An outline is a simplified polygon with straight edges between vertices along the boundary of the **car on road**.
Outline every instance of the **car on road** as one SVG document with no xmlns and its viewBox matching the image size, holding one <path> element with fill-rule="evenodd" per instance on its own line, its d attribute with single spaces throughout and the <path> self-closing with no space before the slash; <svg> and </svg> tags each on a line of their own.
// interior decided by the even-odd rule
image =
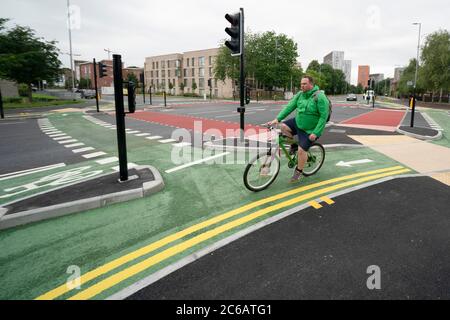
<svg viewBox="0 0 450 320">
<path fill-rule="evenodd" d="M 357 97 L 356 94 L 348 94 L 346 100 L 347 101 L 357 101 Z"/>
<path fill-rule="evenodd" d="M 95 90 L 82 89 L 80 90 L 79 90 L 81 94 L 81 98 L 86 99 L 91 99 L 95 98 L 96 95 Z"/>
</svg>

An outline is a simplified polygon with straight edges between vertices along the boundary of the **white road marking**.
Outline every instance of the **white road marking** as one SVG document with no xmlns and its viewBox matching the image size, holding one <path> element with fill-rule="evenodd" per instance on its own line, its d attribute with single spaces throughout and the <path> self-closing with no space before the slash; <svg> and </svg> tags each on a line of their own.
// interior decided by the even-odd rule
<svg viewBox="0 0 450 320">
<path fill-rule="evenodd" d="M 155 140 L 163 138 L 162 136 L 151 136 L 153 137 L 148 137 L 145 139 L 151 140 Z"/>
<path fill-rule="evenodd" d="M 141 134 L 136 134 L 137 137 L 149 136 L 151 134 L 149 133 L 139 133 Z"/>
<path fill-rule="evenodd" d="M 348 162 L 340 161 L 340 162 L 336 164 L 336 166 L 345 167 L 352 167 L 352 165 L 358 164 L 362 164 L 374 162 L 373 160 L 367 159 L 363 159 L 361 160 L 352 161 Z"/>
<path fill-rule="evenodd" d="M 54 138 L 53 139 L 53 140 L 58 141 L 63 140 L 67 140 L 73 138 L 70 136 L 62 136 Z"/>
<path fill-rule="evenodd" d="M 119 161 L 120 160 L 116 157 L 109 157 L 111 158 L 100 159 L 102 160 L 98 160 L 95 162 L 102 165 L 111 163 Z"/>
<path fill-rule="evenodd" d="M 18 177 L 26 175 L 35 173 L 54 169 L 66 166 L 64 163 L 60 163 L 58 164 L 57 164 L 41 167 L 30 169 L 20 171 L 6 174 L 0 175 L 0 181 L 1 181 Z"/>
<path fill-rule="evenodd" d="M 131 169 L 137 167 L 138 165 L 134 163 L 128 163 L 128 169 Z M 112 170 L 116 171 L 120 171 L 120 166 L 115 166 L 117 167 L 113 167 Z"/>
<path fill-rule="evenodd" d="M 65 145 L 66 148 L 72 148 L 82 146 L 86 144 L 82 143 L 74 143 L 76 144 Z"/>
<path fill-rule="evenodd" d="M 53 138 L 57 137 L 66 136 L 66 134 L 64 133 L 59 134 L 49 135 L 49 137 Z"/>
<path fill-rule="evenodd" d="M 140 131 L 128 131 L 125 133 L 129 134 L 133 134 L 140 133 Z"/>
<path fill-rule="evenodd" d="M 83 155 L 81 156 L 87 159 L 89 159 L 101 156 L 106 155 L 106 153 L 101 151 L 102 152 L 98 152 L 90 154 Z"/>
<path fill-rule="evenodd" d="M 169 170 L 165 171 L 167 173 L 171 173 L 187 168 L 201 163 L 206 162 L 210 160 L 222 157 L 227 155 L 231 153 L 228 152 L 225 152 L 225 153 L 202 159 L 177 167 L 174 168 Z"/>
<path fill-rule="evenodd" d="M 78 142 L 78 140 L 76 139 L 69 139 L 71 140 L 58 141 L 59 144 L 66 144 L 74 142 Z"/>
<path fill-rule="evenodd" d="M 53 130 L 55 131 L 51 131 L 45 132 L 45 134 L 50 135 L 61 133 L 62 133 L 62 132 L 58 130 Z"/>
<path fill-rule="evenodd" d="M 81 153 L 83 152 L 95 150 L 95 148 L 91 147 L 88 147 L 84 148 L 72 150 L 72 152 L 77 153 Z"/>
<path fill-rule="evenodd" d="M 176 140 L 172 139 L 166 139 L 164 140 L 159 140 L 158 142 L 165 144 L 168 143 L 172 142 L 176 142 Z"/>
</svg>

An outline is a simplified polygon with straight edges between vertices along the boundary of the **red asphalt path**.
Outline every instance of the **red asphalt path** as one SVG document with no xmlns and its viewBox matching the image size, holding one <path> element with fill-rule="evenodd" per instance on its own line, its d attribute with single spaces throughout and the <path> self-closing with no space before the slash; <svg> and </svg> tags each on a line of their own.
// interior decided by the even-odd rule
<svg viewBox="0 0 450 320">
<path fill-rule="evenodd" d="M 234 130 L 233 136 L 239 136 L 240 123 L 208 119 L 196 117 L 181 115 L 165 114 L 157 112 L 144 111 L 127 115 L 127 117 L 139 120 L 172 127 L 183 128 L 189 130 L 197 131 L 211 135 L 216 134 L 225 137 L 225 136 L 230 137 L 230 134 L 227 134 L 227 130 Z M 267 132 L 265 128 L 248 124 L 245 127 L 245 135 L 250 136 Z M 213 134 L 212 130 L 216 131 Z"/>
<path fill-rule="evenodd" d="M 405 111 L 389 110 L 375 110 L 347 120 L 341 122 L 341 125 L 356 127 L 366 128 L 371 129 L 377 129 L 389 131 L 395 131 L 397 127 L 401 124 L 406 112 Z"/>
</svg>

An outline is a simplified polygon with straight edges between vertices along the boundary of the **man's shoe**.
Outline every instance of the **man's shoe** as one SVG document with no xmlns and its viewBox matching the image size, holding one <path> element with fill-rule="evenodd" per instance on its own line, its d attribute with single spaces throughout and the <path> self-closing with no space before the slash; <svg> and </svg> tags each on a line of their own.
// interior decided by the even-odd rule
<svg viewBox="0 0 450 320">
<path fill-rule="evenodd" d="M 293 175 L 290 180 L 290 183 L 294 183 L 300 181 L 303 174 L 303 171 L 298 170 L 297 166 L 294 171 Z"/>
</svg>

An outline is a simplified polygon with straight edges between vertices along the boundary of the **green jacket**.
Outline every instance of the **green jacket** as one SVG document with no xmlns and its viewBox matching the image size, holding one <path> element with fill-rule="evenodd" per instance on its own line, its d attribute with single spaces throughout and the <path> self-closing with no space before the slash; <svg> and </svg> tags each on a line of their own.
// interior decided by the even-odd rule
<svg viewBox="0 0 450 320">
<path fill-rule="evenodd" d="M 320 90 L 317 84 L 313 89 L 305 93 L 301 92 L 294 97 L 289 103 L 280 113 L 277 118 L 280 122 L 292 113 L 296 108 L 297 112 L 296 119 L 297 127 L 309 134 L 315 134 L 318 138 L 323 134 L 329 114 L 329 102 L 324 93 L 319 93 L 316 100 L 313 96 L 316 91 Z"/>
</svg>

